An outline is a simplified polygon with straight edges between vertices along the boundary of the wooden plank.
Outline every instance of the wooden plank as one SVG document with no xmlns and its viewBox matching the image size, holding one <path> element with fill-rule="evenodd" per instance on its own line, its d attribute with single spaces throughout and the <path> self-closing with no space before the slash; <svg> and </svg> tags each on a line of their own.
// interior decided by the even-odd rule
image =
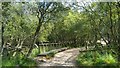
<svg viewBox="0 0 120 68">
<path fill-rule="evenodd" d="M 55 49 L 41 54 L 36 55 L 40 57 L 45 57 L 49 54 L 54 52 L 57 53 L 65 50 L 69 48 L 62 48 L 60 49 Z"/>
</svg>

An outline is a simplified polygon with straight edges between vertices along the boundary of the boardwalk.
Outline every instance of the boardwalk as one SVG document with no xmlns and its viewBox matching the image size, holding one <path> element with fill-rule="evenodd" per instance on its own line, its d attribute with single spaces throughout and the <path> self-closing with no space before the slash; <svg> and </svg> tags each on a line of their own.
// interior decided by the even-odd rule
<svg viewBox="0 0 120 68">
<path fill-rule="evenodd" d="M 79 50 L 81 49 L 77 48 L 71 48 L 73 49 L 69 49 L 65 51 L 57 53 L 58 54 L 55 54 L 54 58 L 51 59 L 46 61 L 47 62 L 38 62 L 38 65 L 41 66 L 75 66 L 75 59 L 79 53 Z"/>
</svg>

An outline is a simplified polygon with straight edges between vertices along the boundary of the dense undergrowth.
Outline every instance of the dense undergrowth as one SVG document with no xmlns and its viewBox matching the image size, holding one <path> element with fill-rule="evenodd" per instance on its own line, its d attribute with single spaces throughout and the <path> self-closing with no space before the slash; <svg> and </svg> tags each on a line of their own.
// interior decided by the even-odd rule
<svg viewBox="0 0 120 68">
<path fill-rule="evenodd" d="M 36 61 L 32 59 L 34 59 L 34 56 L 35 58 L 38 53 L 39 53 L 37 48 L 34 48 L 31 55 L 30 54 L 30 58 L 25 58 L 25 55 L 21 54 L 17 54 L 16 56 L 12 56 L 11 54 L 11 56 L 3 57 L 2 60 L 2 64 L 3 68 L 6 67 L 20 66 L 21 68 L 21 66 L 29 67 L 33 66 L 31 67 L 37 66 Z M 43 50 L 42 48 L 41 50 Z M 22 67 L 22 68 L 23 68 L 24 67 Z"/>
<path fill-rule="evenodd" d="M 117 60 L 117 56 L 114 54 L 107 52 L 103 51 L 105 52 L 101 52 L 95 51 L 97 52 L 81 52 L 76 59 L 77 63 L 77 65 L 84 66 L 92 66 L 96 68 L 101 67 L 110 68 L 114 68 L 112 67 L 116 68 L 120 68 L 120 67 Z"/>
<path fill-rule="evenodd" d="M 37 65 L 35 60 L 33 60 L 38 54 L 43 53 L 49 51 L 50 51 L 51 47 L 47 48 L 43 47 L 45 48 L 41 47 L 40 48 L 40 53 L 38 49 L 39 48 L 35 48 L 33 49 L 31 54 L 29 58 L 24 58 L 26 57 L 22 54 L 21 53 L 16 55 L 17 56 L 14 56 L 10 55 L 12 56 L 3 57 L 2 60 L 2 64 L 3 68 L 7 67 L 11 67 L 12 68 L 14 66 L 20 66 L 21 68 L 21 66 L 29 67 L 33 66 L 32 67 L 38 66 Z M 54 56 L 55 55 L 54 51 L 53 53 L 51 53 L 45 58 L 49 58 Z M 23 68 L 24 67 L 22 67 L 22 68 Z"/>
<path fill-rule="evenodd" d="M 29 58 L 24 58 L 24 56 L 19 54 L 17 56 L 11 57 L 3 57 L 2 62 L 2 66 L 3 68 L 8 67 L 12 67 L 10 68 L 14 67 L 19 66 L 19 67 L 24 66 L 30 67 L 33 66 L 33 68 L 34 68 L 35 65 L 36 67 L 36 63 L 33 59 Z M 22 68 L 23 68 L 24 67 L 22 67 Z"/>
</svg>

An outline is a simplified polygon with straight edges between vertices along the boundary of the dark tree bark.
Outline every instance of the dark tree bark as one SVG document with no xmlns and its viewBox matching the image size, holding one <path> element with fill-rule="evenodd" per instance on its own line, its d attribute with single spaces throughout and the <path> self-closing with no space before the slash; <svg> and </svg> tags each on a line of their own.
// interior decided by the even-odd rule
<svg viewBox="0 0 120 68">
<path fill-rule="evenodd" d="M 6 11 L 7 13 L 8 9 L 7 7 L 8 7 L 10 2 L 3 2 L 2 5 L 2 11 L 3 9 L 2 14 L 2 18 L 3 16 L 1 23 L 2 24 L 1 27 L 1 43 L 0 50 L 0 54 L 1 56 L 4 52 L 3 51 L 4 47 L 3 49 L 4 40 L 3 36 L 4 30 L 4 25 L 6 22 L 4 18 L 6 18 L 7 14 Z"/>
<path fill-rule="evenodd" d="M 38 11 L 37 11 L 38 15 L 37 15 L 38 18 L 40 20 L 38 21 L 38 25 L 36 29 L 35 33 L 32 39 L 33 41 L 32 41 L 32 44 L 30 45 L 30 48 L 26 56 L 26 58 L 29 57 L 33 49 L 34 45 L 36 43 L 36 41 L 39 35 L 39 31 L 40 31 L 41 27 L 44 22 L 44 18 L 47 11 L 47 10 L 51 4 L 51 3 L 49 3 L 46 5 L 45 2 L 40 5 L 40 4 L 38 4 Z M 46 7 L 45 7 L 46 6 Z"/>
</svg>

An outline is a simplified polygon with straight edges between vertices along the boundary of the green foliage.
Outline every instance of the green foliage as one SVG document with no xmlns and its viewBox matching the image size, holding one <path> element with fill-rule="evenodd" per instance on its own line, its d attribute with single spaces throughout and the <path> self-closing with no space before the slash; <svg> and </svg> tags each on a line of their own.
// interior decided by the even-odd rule
<svg viewBox="0 0 120 68">
<path fill-rule="evenodd" d="M 100 55 L 96 60 L 95 65 L 103 65 L 101 64 L 105 65 L 104 64 L 108 65 L 112 65 L 110 66 L 115 65 L 117 64 L 117 60 L 112 56 L 112 54 L 105 53 L 107 54 L 103 55 Z"/>
<path fill-rule="evenodd" d="M 92 65 L 93 64 L 92 60 L 93 61 L 92 57 L 93 59 L 93 56 L 91 52 L 86 52 L 88 53 L 83 53 L 79 54 L 77 58 L 76 59 L 78 65 Z M 88 61 L 88 59 L 89 59 L 89 60 Z"/>
<path fill-rule="evenodd" d="M 10 66 L 36 66 L 36 62 L 33 60 L 29 58 L 24 58 L 24 56 L 22 55 L 18 55 L 16 56 L 8 58 L 10 57 L 4 57 L 2 61 L 2 65 L 3 67 Z"/>
<path fill-rule="evenodd" d="M 113 2 L 107 3 L 109 2 L 98 3 L 94 2 L 94 3 L 87 4 L 87 3 L 82 6 L 80 6 L 76 4 L 71 4 L 71 6 L 67 6 L 69 3 L 66 5 L 62 4 L 64 3 L 60 3 L 54 2 L 55 3 L 49 2 L 51 3 L 44 2 L 30 3 L 32 2 L 25 3 L 19 2 L 21 3 L 8 2 L 4 2 L 6 3 L 1 3 L 2 9 L 2 26 L 4 27 L 3 34 L 3 40 L 4 40 L 2 49 L 6 48 L 8 50 L 3 50 L 7 52 L 2 52 L 8 54 L 9 58 L 10 59 L 3 60 L 3 64 L 4 63 L 9 66 L 19 64 L 23 65 L 32 64 L 27 62 L 31 61 L 32 60 L 22 59 L 24 57 L 20 55 L 15 57 L 11 56 L 12 54 L 12 49 L 16 51 L 16 48 L 20 48 L 22 52 L 26 53 L 32 45 L 34 40 L 37 42 L 47 41 L 52 42 L 74 41 L 79 41 L 76 43 L 71 44 L 70 43 L 71 47 L 75 47 L 74 45 L 78 44 L 81 46 L 85 46 L 89 45 L 93 46 L 97 45 L 97 41 L 103 39 L 105 40 L 102 40 L 107 42 L 105 43 L 111 46 L 109 47 L 116 47 L 120 46 L 120 17 L 119 12 L 120 14 L 119 2 Z M 83 64 L 94 65 L 111 65 L 115 63 L 116 65 L 116 57 L 114 58 L 112 54 L 102 54 L 104 55 L 97 53 L 94 54 L 90 52 L 88 53 L 84 53 L 80 55 L 79 55 L 77 59 L 79 63 Z M 38 54 L 39 50 L 33 46 L 33 50 L 30 57 L 34 57 Z M 41 48 L 40 49 L 40 53 L 51 50 L 53 48 L 51 47 L 45 47 L 45 49 Z M 39 28 L 37 33 L 35 33 L 36 29 L 39 24 L 41 24 L 40 28 Z M 114 50 L 117 52 L 119 57 L 120 57 L 119 50 L 120 48 Z M 54 56 L 54 53 L 51 53 L 50 56 Z M 34 35 L 35 35 L 37 34 L 36 38 L 34 39 Z M 37 12 L 39 9 L 39 13 Z M 79 8 L 83 7 L 82 8 L 82 9 Z M 4 55 L 3 55 L 3 56 L 7 57 Z M 40 17 L 39 19 L 37 18 Z"/>
<path fill-rule="evenodd" d="M 118 63 L 116 58 L 115 60 L 115 58 L 112 54 L 108 53 L 104 53 L 94 52 L 87 52 L 85 53 L 80 53 L 80 55 L 78 55 L 78 57 L 76 59 L 78 65 L 83 65 L 88 66 L 86 65 L 91 66 L 119 66 L 117 65 Z"/>
<path fill-rule="evenodd" d="M 38 49 L 39 48 L 35 48 L 32 50 L 31 57 L 33 58 L 37 56 L 39 52 Z"/>
</svg>

